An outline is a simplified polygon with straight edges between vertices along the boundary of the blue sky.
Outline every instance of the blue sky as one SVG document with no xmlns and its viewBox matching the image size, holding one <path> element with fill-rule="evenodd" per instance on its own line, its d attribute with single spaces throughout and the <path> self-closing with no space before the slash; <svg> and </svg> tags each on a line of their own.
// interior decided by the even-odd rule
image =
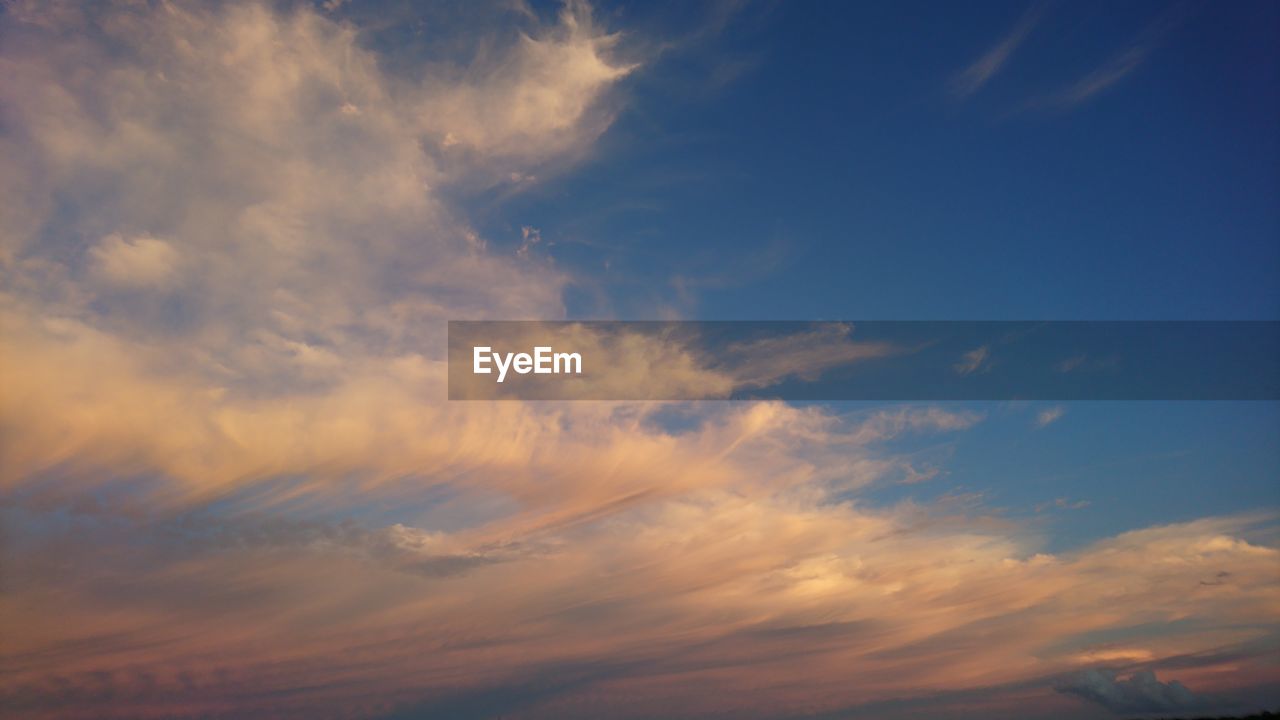
<svg viewBox="0 0 1280 720">
<path fill-rule="evenodd" d="M 1280 114 L 1279 8 L 1273 3 L 992 3 L 973 6 L 931 3 L 749 4 L 723 22 L 714 10 L 604 6 L 600 13 L 624 25 L 664 28 L 675 41 L 648 70 L 627 82 L 631 98 L 587 164 L 524 194 L 494 193 L 475 202 L 489 235 L 518 244 L 521 227 L 537 227 L 548 255 L 584 278 L 568 289 L 569 317 L 645 319 L 1280 319 L 1280 137 L 1273 122 Z M 971 406 L 991 419 L 955 442 L 942 483 L 886 489 L 884 501 L 970 491 L 1017 515 L 1064 496 L 1089 507 L 1045 510 L 1049 546 L 1068 547 L 1148 524 L 1280 505 L 1280 415 L 1274 403 L 1154 403 L 1067 403 L 1061 420 L 1041 429 L 1033 419 L 1043 407 Z M 1011 49 L 978 87 L 963 84 L 964 72 L 1012 37 Z"/>
<path fill-rule="evenodd" d="M 558 261 L 581 269 L 602 286 L 570 294 L 573 316 L 649 319 L 658 305 L 697 319 L 1273 319 L 1280 317 L 1280 212 L 1276 207 L 1280 153 L 1274 128 L 1280 55 L 1272 41 L 1280 16 L 1275 4 L 1059 3 L 1044 6 L 996 2 L 972 7 L 925 3 L 748 6 L 721 27 L 679 42 L 628 84 L 633 96 L 589 163 L 555 182 L 482 208 L 492 236 L 517 242 L 521 226 L 538 227 Z M 1031 28 L 984 84 L 961 97 L 956 79 L 1030 17 Z M 1062 99 L 1082 82 L 1118 64 L 1126 70 L 1087 97 Z M 662 23 L 664 11 L 623 6 L 602 16 Z"/>
<path fill-rule="evenodd" d="M 986 413 L 986 420 L 962 436 L 943 444 L 914 444 L 908 449 L 934 462 L 946 472 L 939 483 L 883 487 L 874 497 L 886 503 L 912 498 L 926 501 L 947 495 L 979 494 L 981 502 L 1003 510 L 1013 517 L 1037 517 L 1047 548 L 1055 552 L 1147 525 L 1185 521 L 1207 514 L 1227 514 L 1275 507 L 1280 501 L 1275 469 L 1280 460 L 1274 437 L 1280 430 L 1280 409 L 1272 402 L 1074 402 L 1048 406 L 1062 410 L 1061 416 L 1041 428 L 1036 419 L 1047 406 L 988 403 L 964 406 Z"/>
</svg>

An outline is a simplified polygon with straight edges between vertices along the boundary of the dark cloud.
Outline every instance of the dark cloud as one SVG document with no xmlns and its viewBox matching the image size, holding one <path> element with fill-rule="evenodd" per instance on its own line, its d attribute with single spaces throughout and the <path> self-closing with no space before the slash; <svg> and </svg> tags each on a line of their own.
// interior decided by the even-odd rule
<svg viewBox="0 0 1280 720">
<path fill-rule="evenodd" d="M 507 717 L 527 713 L 545 702 L 566 694 L 644 670 L 649 664 L 643 661 L 620 661 L 599 660 L 592 662 L 574 662 L 552 663 L 531 670 L 497 685 L 488 685 L 465 689 L 444 691 L 382 716 L 379 720 L 479 720 L 488 718 Z"/>
<path fill-rule="evenodd" d="M 1094 668 L 1082 672 L 1056 686 L 1058 692 L 1075 695 L 1103 706 L 1116 713 L 1149 713 L 1191 710 L 1206 707 L 1209 703 L 1206 698 L 1193 692 L 1176 680 L 1165 683 L 1158 681 L 1153 671 L 1146 670 L 1135 673 L 1127 679 L 1119 679 L 1113 671 Z"/>
</svg>

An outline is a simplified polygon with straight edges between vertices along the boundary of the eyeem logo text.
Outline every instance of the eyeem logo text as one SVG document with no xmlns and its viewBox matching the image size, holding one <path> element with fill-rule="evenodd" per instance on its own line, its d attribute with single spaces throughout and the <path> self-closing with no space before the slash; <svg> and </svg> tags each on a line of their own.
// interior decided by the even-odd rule
<svg viewBox="0 0 1280 720">
<path fill-rule="evenodd" d="M 553 348 L 546 346 L 533 347 L 533 353 L 503 353 L 493 352 L 490 346 L 474 346 L 473 351 L 473 374 L 492 374 L 495 366 L 497 370 L 497 382 L 502 383 L 510 369 L 520 374 L 581 374 L 582 360 L 580 353 L 553 352 Z"/>
</svg>

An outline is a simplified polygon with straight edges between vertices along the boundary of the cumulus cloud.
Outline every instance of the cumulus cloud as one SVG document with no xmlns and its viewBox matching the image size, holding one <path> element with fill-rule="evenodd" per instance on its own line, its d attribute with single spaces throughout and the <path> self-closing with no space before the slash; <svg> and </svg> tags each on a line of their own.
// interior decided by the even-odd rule
<svg viewBox="0 0 1280 720">
<path fill-rule="evenodd" d="M 1167 683 L 1160 682 L 1152 671 L 1147 670 L 1136 672 L 1126 679 L 1121 679 L 1113 672 L 1095 668 L 1084 671 L 1057 686 L 1059 692 L 1075 695 L 1100 705 L 1116 713 L 1146 713 L 1179 712 L 1198 709 L 1208 705 L 1208 700 L 1192 692 L 1175 679 Z"/>
</svg>

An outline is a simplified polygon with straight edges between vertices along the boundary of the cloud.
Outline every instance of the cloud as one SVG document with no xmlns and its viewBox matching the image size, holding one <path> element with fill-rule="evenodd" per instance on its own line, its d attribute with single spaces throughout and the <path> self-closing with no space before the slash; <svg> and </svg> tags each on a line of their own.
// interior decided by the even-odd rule
<svg viewBox="0 0 1280 720">
<path fill-rule="evenodd" d="M 953 367 L 956 373 L 963 376 L 972 374 L 981 371 L 985 371 L 990 368 L 989 356 L 990 352 L 988 346 L 981 346 L 970 351 L 962 355 L 961 359 Z"/>
<path fill-rule="evenodd" d="M 1147 713 L 1178 712 L 1199 709 L 1209 704 L 1206 699 L 1192 692 L 1176 680 L 1165 683 L 1158 681 L 1154 673 L 1148 670 L 1140 671 L 1125 679 L 1118 679 L 1115 673 L 1100 669 L 1089 669 L 1060 684 L 1057 688 L 1059 692 L 1075 695 L 1100 705 L 1116 713 Z"/>
<path fill-rule="evenodd" d="M 593 115 L 598 101 L 622 74 L 602 54 L 612 41 L 592 23 L 587 6 L 571 2 L 553 25 L 537 27 L 467 65 L 436 67 L 410 83 L 388 76 L 352 28 L 302 6 L 280 13 L 256 2 L 211 6 L 176 2 L 154 11 L 123 5 L 51 4 L 18 7 L 4 22 L 5 106 L 13 109 L 0 142 L 1 177 L 22 179 L 24 198 L 0 214 L 5 336 L 14 342 L 0 362 L 18 391 L 4 396 L 6 484 L 73 459 L 76 468 L 144 469 L 177 478 L 195 491 L 322 467 L 397 473 L 431 466 L 393 434 L 420 435 L 451 412 L 428 398 L 443 384 L 443 322 L 453 317 L 560 317 L 566 276 L 552 266 L 491 249 L 439 192 L 497 164 L 514 169 L 584 153 L 608 117 Z M 442 151 L 428 140 L 444 132 L 462 133 L 466 156 Z M 388 443 L 381 458 L 356 456 L 374 436 Z M 121 293 L 146 287 L 166 289 L 164 294 Z"/>
<path fill-rule="evenodd" d="M 520 34 L 514 46 L 496 60 L 463 70 L 464 82 L 427 82 L 428 94 L 419 107 L 423 126 L 445 149 L 475 152 L 483 156 L 539 160 L 580 147 L 584 138 L 594 138 L 610 124 L 613 113 L 598 104 L 602 91 L 635 69 L 636 64 L 610 62 L 606 54 L 618 43 L 619 35 L 600 32 L 593 22 L 590 5 L 581 0 L 571 0 L 564 5 L 557 24 L 534 35 Z"/>
<path fill-rule="evenodd" d="M 1062 406 L 1053 406 L 1042 410 L 1038 412 L 1035 419 L 1035 423 L 1038 428 L 1043 428 L 1055 422 L 1063 417 L 1066 411 Z"/>
<path fill-rule="evenodd" d="M 1114 56 L 1101 66 L 1086 75 L 1054 97 L 1054 104 L 1068 107 L 1081 104 L 1119 82 L 1138 68 L 1146 59 L 1153 48 L 1150 44 L 1139 44 L 1126 48 Z"/>
<path fill-rule="evenodd" d="M 981 414 L 970 411 L 952 411 L 937 407 L 910 407 L 894 410 L 879 410 L 858 424 L 851 434 L 860 444 L 887 440 L 899 436 L 908 431 L 917 432 L 953 432 L 971 428 L 984 418 Z"/>
<path fill-rule="evenodd" d="M 1178 3 L 1167 8 L 1138 35 L 1130 44 L 1114 54 L 1102 64 L 1072 84 L 1038 103 L 1044 105 L 1068 108 L 1083 104 L 1102 92 L 1117 84 L 1141 67 L 1153 52 L 1161 46 L 1174 28 L 1183 22 L 1191 10 L 1187 3 Z"/>
<path fill-rule="evenodd" d="M 963 99 L 975 93 L 1000 71 L 1008 60 L 1040 21 L 1048 5 L 1044 2 L 1036 2 L 1026 9 L 1009 33 L 964 70 L 956 75 L 951 82 L 952 94 Z"/>
<path fill-rule="evenodd" d="M 247 519 L 230 525 L 197 515 L 168 522 L 70 515 L 60 528 L 28 524 L 10 507 L 6 526 L 22 530 L 9 567 L 6 680 L 0 698 L 32 718 L 75 707 L 111 708 L 124 715 L 164 706 L 170 715 L 236 710 L 238 716 L 379 715 L 400 708 L 429 706 L 468 690 L 509 694 L 510 712 L 535 717 L 653 716 L 675 706 L 688 713 L 775 717 L 793 705 L 774 683 L 802 689 L 813 712 L 964 688 L 973 690 L 1036 681 L 1045 673 L 1077 673 L 1081 663 L 1149 661 L 1242 642 L 1271 626 L 1277 552 L 1237 537 L 1257 518 L 1218 518 L 1134 533 L 1061 555 L 1039 553 L 1009 528 L 972 516 L 950 520 L 906 507 L 876 511 L 843 504 L 810 504 L 803 493 L 745 493 L 742 487 L 632 504 L 612 515 L 516 532 L 508 523 L 503 544 L 465 530 L 447 533 L 400 525 L 378 528 Z M 1127 712 L 1180 709 L 1188 695 L 1178 685 L 1085 672 L 1058 688 Z M 525 678 L 568 661 L 612 668 L 594 681 L 534 698 L 521 691 Z M 1080 641 L 1125 631 L 1142 622 L 1167 625 L 1147 646 L 1080 648 Z M 1238 672 L 1266 673 L 1267 652 L 1232 654 L 1227 663 Z M 1180 677 L 1221 678 L 1222 663 L 1206 657 L 1207 674 L 1185 664 Z M 1197 590 L 1208 569 L 1230 568 L 1222 586 Z"/>
<path fill-rule="evenodd" d="M 933 467 L 925 467 L 919 470 L 909 464 L 904 469 L 904 476 L 899 482 L 905 485 L 913 485 L 929 481 L 939 476 L 942 472 L 939 468 Z"/>
<path fill-rule="evenodd" d="M 524 225 L 521 229 L 521 243 L 517 250 L 517 256 L 523 259 L 529 259 L 532 252 L 536 246 L 542 242 L 541 233 L 539 229 Z"/>
<path fill-rule="evenodd" d="M 1050 502 L 1040 503 L 1034 509 L 1038 513 L 1050 508 L 1073 510 L 1082 509 L 1091 505 L 1090 501 L 1086 500 L 1072 501 L 1067 498 L 1057 498 Z"/>
<path fill-rule="evenodd" d="M 1036 530 L 968 503 L 867 505 L 855 491 L 906 471 L 890 441 L 916 433 L 959 432 L 982 420 L 977 413 L 923 406 L 847 415 L 785 404 L 457 403 L 445 402 L 445 319 L 562 317 L 567 276 L 550 263 L 528 262 L 479 234 L 456 199 L 478 179 L 533 175 L 582 157 L 609 122 L 618 84 L 633 68 L 611 55 L 620 40 L 572 3 L 554 20 L 490 38 L 485 53 L 422 64 L 393 77 L 358 29 L 301 4 L 19 5 L 0 17 L 0 99 L 7 111 L 0 144 L 0 206 L 0 439 L 4 568 L 0 703 L 25 717 L 375 717 L 420 708 L 486 708 L 529 717 L 667 716 L 673 713 L 768 717 L 801 705 L 819 711 L 934 692 L 975 691 L 1027 682 L 1052 699 L 1042 674 L 1077 671 L 1098 637 L 1153 623 L 1170 628 L 1142 648 L 1155 663 L 1179 657 L 1187 682 L 1212 689 L 1225 669 L 1275 679 L 1250 648 L 1274 626 L 1278 574 L 1271 515 L 1213 518 L 1131 532 L 1064 553 L 1045 553 Z M 854 361 L 870 351 L 842 336 L 817 334 L 799 345 Z M 810 364 L 744 368 L 745 380 L 812 371 Z"/>
<path fill-rule="evenodd" d="M 179 260 L 176 250 L 168 243 L 159 239 L 148 237 L 123 238 L 120 234 L 114 233 L 105 237 L 96 245 L 89 250 L 93 271 L 109 284 L 128 287 L 163 286 L 172 280 Z"/>
</svg>

